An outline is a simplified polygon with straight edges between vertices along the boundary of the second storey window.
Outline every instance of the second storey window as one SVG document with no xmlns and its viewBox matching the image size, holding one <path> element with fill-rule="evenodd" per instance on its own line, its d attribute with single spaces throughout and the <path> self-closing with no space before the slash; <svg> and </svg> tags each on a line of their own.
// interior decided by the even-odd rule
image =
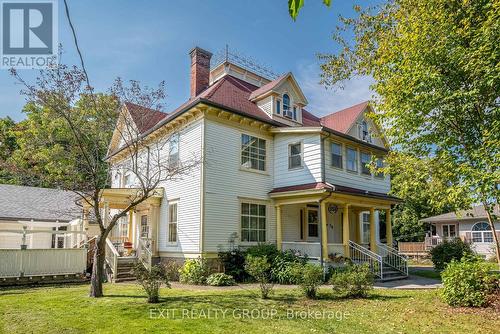
<svg viewBox="0 0 500 334">
<path fill-rule="evenodd" d="M 298 143 L 289 144 L 289 150 L 288 148 L 289 154 L 288 153 L 289 160 L 289 169 L 297 168 L 302 166 L 302 147 L 300 142 Z"/>
<path fill-rule="evenodd" d="M 384 173 L 379 169 L 384 167 L 383 159 L 382 157 L 378 157 L 376 160 L 376 164 L 377 170 L 375 173 L 375 177 L 384 178 Z"/>
<path fill-rule="evenodd" d="M 266 242 L 266 205 L 261 204 L 249 203 L 241 203 L 241 238 L 242 242 Z"/>
<path fill-rule="evenodd" d="M 342 168 L 343 168 L 342 155 L 342 147 L 341 145 L 336 143 L 332 143 L 331 145 L 332 165 L 333 167 Z"/>
<path fill-rule="evenodd" d="M 278 100 L 276 102 L 276 113 L 279 114 L 281 113 L 281 102 L 282 101 Z"/>
<path fill-rule="evenodd" d="M 346 152 L 347 158 L 347 170 L 357 172 L 358 168 L 358 163 L 357 150 L 352 148 L 347 148 Z"/>
<path fill-rule="evenodd" d="M 266 140 L 244 134 L 242 134 L 241 141 L 241 166 L 245 168 L 258 170 L 265 171 L 266 157 Z"/>
<path fill-rule="evenodd" d="M 370 154 L 369 153 L 361 152 L 361 173 L 365 175 L 371 175 L 370 166 L 369 166 L 371 158 Z"/>
<path fill-rule="evenodd" d="M 176 203 L 171 203 L 168 208 L 169 213 L 168 236 L 168 242 L 172 243 L 176 243 L 177 241 L 177 233 L 178 211 L 178 204 Z"/>
<path fill-rule="evenodd" d="M 171 136 L 170 140 L 169 159 L 169 164 L 173 166 L 177 165 L 179 161 L 179 134 L 175 134 Z"/>
</svg>

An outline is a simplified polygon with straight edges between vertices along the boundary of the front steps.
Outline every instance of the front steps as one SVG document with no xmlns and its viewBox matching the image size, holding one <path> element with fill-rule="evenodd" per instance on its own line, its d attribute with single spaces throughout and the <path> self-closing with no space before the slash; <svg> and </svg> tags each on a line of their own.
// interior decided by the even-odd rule
<svg viewBox="0 0 500 334">
<path fill-rule="evenodd" d="M 118 260 L 117 267 L 117 271 L 116 275 L 113 275 L 113 282 L 117 283 L 119 282 L 123 282 L 132 281 L 136 280 L 135 276 L 134 276 L 132 271 L 138 260 L 136 257 L 119 257 Z"/>
</svg>

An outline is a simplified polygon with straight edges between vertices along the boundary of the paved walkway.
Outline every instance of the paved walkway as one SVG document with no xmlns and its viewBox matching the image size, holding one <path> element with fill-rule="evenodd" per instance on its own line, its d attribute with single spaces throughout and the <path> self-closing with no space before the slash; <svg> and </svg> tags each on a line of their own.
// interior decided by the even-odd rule
<svg viewBox="0 0 500 334">
<path fill-rule="evenodd" d="M 393 281 L 383 282 L 375 282 L 375 288 L 403 289 L 434 289 L 442 287 L 441 281 L 436 279 L 427 278 L 410 274 L 410 277 L 406 279 Z"/>
</svg>

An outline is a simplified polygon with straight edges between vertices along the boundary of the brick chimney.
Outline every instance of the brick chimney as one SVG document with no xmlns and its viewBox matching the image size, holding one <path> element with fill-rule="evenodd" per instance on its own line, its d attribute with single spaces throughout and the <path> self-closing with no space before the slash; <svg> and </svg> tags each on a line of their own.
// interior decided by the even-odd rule
<svg viewBox="0 0 500 334">
<path fill-rule="evenodd" d="M 195 97 L 209 86 L 210 64 L 210 60 L 213 54 L 209 52 L 198 47 L 194 47 L 190 52 L 191 61 L 190 84 L 190 94 L 191 98 Z"/>
</svg>

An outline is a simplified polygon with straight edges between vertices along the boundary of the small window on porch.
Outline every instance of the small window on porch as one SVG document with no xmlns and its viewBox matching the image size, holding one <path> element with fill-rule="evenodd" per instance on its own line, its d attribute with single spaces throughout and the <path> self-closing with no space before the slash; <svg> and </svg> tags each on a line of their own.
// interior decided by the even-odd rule
<svg viewBox="0 0 500 334">
<path fill-rule="evenodd" d="M 148 215 L 142 215 L 141 218 L 141 227 L 140 225 L 141 231 L 141 238 L 148 238 L 149 236 L 149 230 L 148 219 Z"/>
<path fill-rule="evenodd" d="M 168 242 L 171 243 L 176 243 L 177 241 L 177 233 L 178 211 L 178 204 L 176 203 L 170 203 L 168 209 L 169 213 L 168 238 Z"/>
<path fill-rule="evenodd" d="M 362 213 L 362 240 L 363 244 L 369 244 L 370 242 L 370 214 L 368 213 Z"/>
</svg>

